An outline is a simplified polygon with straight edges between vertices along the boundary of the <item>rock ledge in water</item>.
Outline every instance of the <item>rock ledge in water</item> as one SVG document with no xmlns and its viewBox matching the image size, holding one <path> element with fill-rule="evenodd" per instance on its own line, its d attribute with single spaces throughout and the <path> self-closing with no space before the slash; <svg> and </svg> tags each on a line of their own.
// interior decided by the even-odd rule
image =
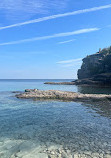
<svg viewBox="0 0 111 158">
<path fill-rule="evenodd" d="M 75 85 L 75 83 L 73 82 L 45 82 L 44 84 L 59 85 Z"/>
<path fill-rule="evenodd" d="M 26 89 L 25 91 L 27 92 L 21 93 L 16 95 L 17 98 L 32 99 L 40 100 L 43 99 L 47 100 L 48 99 L 54 99 L 54 100 L 56 99 L 66 101 L 82 101 L 99 100 L 97 101 L 101 100 L 105 100 L 106 99 L 111 100 L 111 95 L 97 94 L 84 94 L 72 92 L 67 91 L 51 90 L 40 90 L 34 89 L 36 90 L 31 90 L 29 88 L 28 93 Z"/>
</svg>

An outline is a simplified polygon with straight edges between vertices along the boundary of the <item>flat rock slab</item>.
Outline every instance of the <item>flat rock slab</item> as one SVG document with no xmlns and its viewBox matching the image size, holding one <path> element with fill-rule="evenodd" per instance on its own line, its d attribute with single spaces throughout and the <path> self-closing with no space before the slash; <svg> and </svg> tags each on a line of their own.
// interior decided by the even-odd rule
<svg viewBox="0 0 111 158">
<path fill-rule="evenodd" d="M 44 84 L 59 85 L 75 85 L 75 83 L 73 82 L 45 82 Z"/>
<path fill-rule="evenodd" d="M 68 82 L 46 82 L 43 84 L 56 85 L 71 85 L 86 86 L 92 86 L 96 87 L 94 86 L 99 87 L 111 87 L 111 80 L 110 82 L 111 79 L 103 78 L 105 79 L 98 78 L 99 75 L 92 78 L 80 79 L 78 79 L 74 81 Z"/>
<path fill-rule="evenodd" d="M 29 89 L 27 90 L 24 91 L 26 92 L 15 95 L 17 98 L 32 99 L 40 100 L 43 99 L 48 100 L 46 99 L 51 99 L 55 100 L 56 99 L 66 101 L 81 101 L 96 100 L 100 101 L 103 100 L 111 100 L 111 95 L 97 94 L 84 94 L 72 92 L 67 91 L 51 90 L 43 90 L 33 89 L 35 90 L 31 89 L 31 90 Z"/>
</svg>

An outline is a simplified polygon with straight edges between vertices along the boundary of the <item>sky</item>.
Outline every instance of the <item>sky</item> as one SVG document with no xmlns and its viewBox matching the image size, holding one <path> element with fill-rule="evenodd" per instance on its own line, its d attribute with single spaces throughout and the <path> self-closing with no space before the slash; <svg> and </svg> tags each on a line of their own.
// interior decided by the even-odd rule
<svg viewBox="0 0 111 158">
<path fill-rule="evenodd" d="M 15 0 L 0 0 L 0 79 L 77 79 L 77 70 L 81 67 L 82 59 L 88 55 L 93 54 L 99 51 L 99 48 L 103 48 L 111 46 L 111 0 L 58 0 Z"/>
</svg>

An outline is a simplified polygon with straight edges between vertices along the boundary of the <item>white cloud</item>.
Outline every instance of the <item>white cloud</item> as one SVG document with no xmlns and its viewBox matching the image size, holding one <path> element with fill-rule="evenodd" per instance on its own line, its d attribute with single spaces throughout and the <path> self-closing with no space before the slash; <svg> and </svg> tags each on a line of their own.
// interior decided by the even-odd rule
<svg viewBox="0 0 111 158">
<path fill-rule="evenodd" d="M 76 67 L 78 70 L 78 67 L 80 67 L 82 63 L 83 62 L 74 62 L 76 63 L 62 65 L 62 67 L 68 67 L 66 68 L 71 67 Z"/>
<path fill-rule="evenodd" d="M 49 16 L 36 19 L 20 23 L 18 23 L 11 25 L 0 27 L 0 30 L 3 30 L 4 29 L 16 27 L 29 24 L 36 23 L 49 20 L 63 17 L 75 15 L 80 14 L 91 12 L 97 11 L 105 9 L 111 8 L 111 4 L 110 4 L 108 5 L 107 5 L 96 7 L 91 8 L 87 9 L 79 10 L 71 12 L 64 13 L 62 14 L 58 14 Z M 20 5 L 20 9 L 21 7 L 21 6 L 27 11 L 29 12 L 38 11 L 38 10 L 35 6 L 39 7 L 38 8 L 40 7 L 41 8 L 40 10 L 45 7 L 41 7 L 39 6 L 45 6 L 46 5 L 47 8 L 49 8 L 50 7 L 51 9 L 51 4 L 57 6 L 55 5 L 59 6 L 63 6 L 59 4 L 61 3 L 57 3 L 58 1 L 56 0 L 56 3 L 51 2 L 49 3 L 45 3 L 45 5 L 44 4 L 44 3 L 42 5 L 42 2 L 44 2 L 43 0 L 41 2 L 40 0 L 38 1 L 36 2 L 35 0 L 34 1 L 34 7 L 33 6 L 31 10 L 31 6 L 30 3 L 33 3 L 33 1 L 28 0 L 27 3 L 24 3 L 28 5 L 28 1 L 29 3 L 30 2 L 28 7 L 27 9 L 27 7 L 23 5 Z M 1 6 L 0 8 L 2 8 L 2 4 L 4 7 L 3 3 L 4 5 L 4 0 L 0 5 Z M 17 2 L 14 0 L 8 0 L 9 1 L 7 2 L 12 1 L 15 3 Z M 15 6 L 17 6 L 17 3 L 14 7 L 13 5 L 10 7 L 14 9 Z M 8 7 L 10 6 L 9 4 L 11 3 L 6 3 Z M 17 0 L 19 1 L 24 2 L 24 0 Z M 65 5 L 65 3 L 67 1 L 63 1 Z M 41 4 L 37 4 L 37 2 L 38 2 Z M 50 4 L 49 7 L 47 5 L 48 4 Z M 5 0 L 5 2 L 8 1 L 6 0 Z M 61 0 L 60 2 L 62 2 Z M 12 2 L 11 4 L 13 4 Z M 35 9 L 33 8 L 35 7 Z M 57 5 L 58 4 L 60 5 Z M 19 7 L 18 8 L 19 10 Z"/>
<path fill-rule="evenodd" d="M 79 59 L 74 59 L 62 61 L 57 62 L 57 64 L 59 64 L 63 67 L 72 67 L 77 66 L 75 67 L 81 66 L 82 62 L 82 58 L 77 58 Z"/>
<path fill-rule="evenodd" d="M 0 9 L 10 10 L 14 10 L 31 12 L 35 12 L 38 13 L 36 12 L 40 10 L 37 9 L 51 9 L 52 6 L 54 10 L 55 7 L 57 9 L 58 7 L 62 8 L 60 7 L 65 7 L 68 2 L 68 0 L 53 0 L 55 1 L 49 0 L 2 0 L 4 1 L 0 1 Z"/>
<path fill-rule="evenodd" d="M 65 64 L 75 62 L 82 61 L 82 58 L 77 58 L 79 59 L 74 59 L 62 61 L 56 62 L 59 64 Z"/>
<path fill-rule="evenodd" d="M 37 14 L 41 14 L 50 13 L 50 11 L 52 8 L 54 12 L 55 9 L 56 11 L 65 8 L 66 5 L 68 0 L 53 0 L 55 1 L 49 0 L 1 0 L 0 3 L 0 10 L 4 12 L 3 13 L 4 17 L 5 17 L 9 20 L 15 19 L 13 20 L 23 19 L 21 20 L 29 18 Z"/>
<path fill-rule="evenodd" d="M 58 43 L 58 44 L 62 44 L 69 43 L 75 41 L 75 39 L 70 40 L 64 41 Z"/>
<path fill-rule="evenodd" d="M 34 41 L 43 40 L 54 38 L 61 37 L 69 36 L 81 34 L 91 32 L 100 30 L 100 28 L 90 28 L 86 29 L 82 29 L 71 32 L 67 32 L 63 33 L 55 34 L 47 36 L 38 37 L 27 39 L 15 41 L 3 43 L 0 43 L 1 46 L 6 45 L 20 44 L 21 43 L 30 42 Z"/>
</svg>

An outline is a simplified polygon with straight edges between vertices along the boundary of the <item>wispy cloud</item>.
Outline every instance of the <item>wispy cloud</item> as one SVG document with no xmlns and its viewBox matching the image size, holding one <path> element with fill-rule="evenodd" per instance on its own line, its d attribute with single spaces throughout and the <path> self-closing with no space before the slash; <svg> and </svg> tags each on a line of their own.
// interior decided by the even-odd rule
<svg viewBox="0 0 111 158">
<path fill-rule="evenodd" d="M 64 44 L 69 43 L 75 41 L 75 39 L 70 40 L 64 41 L 57 43 L 60 44 Z"/>
<path fill-rule="evenodd" d="M 47 36 L 38 37 L 32 38 L 21 40 L 9 42 L 4 43 L 0 43 L 1 46 L 6 45 L 20 44 L 21 43 L 30 42 L 34 41 L 43 40 L 54 38 L 61 37 L 69 36 L 81 34 L 91 32 L 100 30 L 100 28 L 89 28 L 87 29 L 82 29 L 71 32 L 67 32 L 63 33 L 55 34 Z"/>
<path fill-rule="evenodd" d="M 27 21 L 20 23 L 15 24 L 2 27 L 0 27 L 0 30 L 11 28 L 20 26 L 34 23 L 39 23 L 40 22 L 49 20 L 63 17 L 75 15 L 80 14 L 91 12 L 97 11 L 105 9 L 111 8 L 111 4 L 110 4 L 108 5 L 107 5 L 96 7 L 91 8 L 87 9 L 79 10 L 71 12 L 64 13 L 62 14 L 58 14 L 49 16 L 36 19 L 28 21 Z"/>
<path fill-rule="evenodd" d="M 79 59 L 74 59 L 62 61 L 57 62 L 57 64 L 65 64 L 75 62 L 82 61 L 82 58 L 77 58 Z"/>
<path fill-rule="evenodd" d="M 106 27 L 111 27 L 111 25 L 107 25 Z"/>
<path fill-rule="evenodd" d="M 80 67 L 82 63 L 83 62 L 74 62 L 76 63 L 66 64 L 62 65 L 62 67 L 68 67 L 66 68 L 71 67 L 76 67 L 78 70 L 78 67 Z"/>
<path fill-rule="evenodd" d="M 57 62 L 57 64 L 59 64 L 63 67 L 68 67 L 81 66 L 82 62 L 82 58 L 77 58 L 79 59 L 74 59 L 62 61 Z"/>
<path fill-rule="evenodd" d="M 2 17 L 3 16 L 9 20 L 18 20 L 16 21 L 20 20 L 27 19 L 37 14 L 43 14 L 50 13 L 51 9 L 56 10 L 56 11 L 59 10 L 59 12 L 62 8 L 63 9 L 67 6 L 68 0 L 53 0 L 55 1 L 49 0 L 1 0 L 0 3 L 0 10 L 3 11 Z"/>
</svg>

